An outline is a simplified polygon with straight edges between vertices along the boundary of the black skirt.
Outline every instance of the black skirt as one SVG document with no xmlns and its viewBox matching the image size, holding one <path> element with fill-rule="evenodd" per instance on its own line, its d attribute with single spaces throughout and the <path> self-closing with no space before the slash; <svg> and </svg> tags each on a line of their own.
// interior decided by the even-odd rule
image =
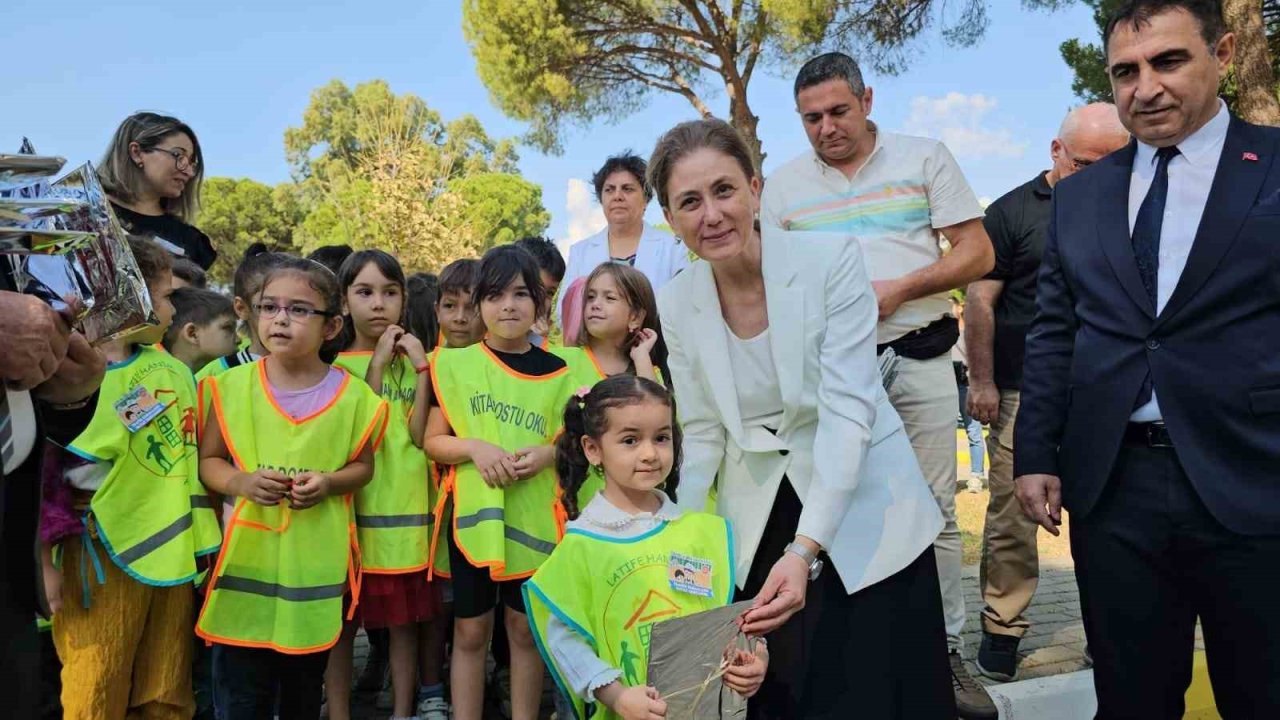
<svg viewBox="0 0 1280 720">
<path fill-rule="evenodd" d="M 748 719 L 772 720 L 873 718 L 877 720 L 954 720 L 956 712 L 951 684 L 940 590 L 932 545 L 912 563 L 894 575 L 849 596 L 828 557 L 821 575 L 809 587 L 804 608 L 768 637 L 770 656 L 768 674 L 758 694 L 749 702 Z M 788 480 L 784 477 L 739 600 L 754 598 L 787 544 L 793 540 L 803 506 Z"/>
</svg>

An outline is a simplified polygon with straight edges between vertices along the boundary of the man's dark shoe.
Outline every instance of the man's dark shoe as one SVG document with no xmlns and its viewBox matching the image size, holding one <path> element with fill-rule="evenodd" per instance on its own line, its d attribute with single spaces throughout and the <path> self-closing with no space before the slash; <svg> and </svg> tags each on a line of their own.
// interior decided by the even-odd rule
<svg viewBox="0 0 1280 720">
<path fill-rule="evenodd" d="M 958 714 L 962 720 L 998 720 L 998 711 L 985 688 L 972 677 L 965 668 L 959 653 L 954 651 L 949 654 L 951 676 Z"/>
<path fill-rule="evenodd" d="M 987 678 L 1001 682 L 1011 682 L 1016 675 L 1019 661 L 1018 650 L 1020 641 L 1019 637 L 984 632 L 976 664 L 980 674 Z"/>
</svg>

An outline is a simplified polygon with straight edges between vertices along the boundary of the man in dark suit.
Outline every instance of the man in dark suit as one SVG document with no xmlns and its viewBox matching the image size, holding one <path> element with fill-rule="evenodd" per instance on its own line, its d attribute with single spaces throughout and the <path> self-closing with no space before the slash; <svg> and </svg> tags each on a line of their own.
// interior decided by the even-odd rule
<svg viewBox="0 0 1280 720">
<path fill-rule="evenodd" d="M 1201 621 L 1215 696 L 1223 718 L 1280 718 L 1280 345 L 1280 130 L 1253 126 L 1230 116 L 1216 92 L 1236 49 L 1216 0 L 1129 0 L 1115 10 L 1104 33 L 1108 69 L 1121 119 L 1135 138 L 1128 146 L 1058 184 L 1038 288 L 1037 312 L 1027 339 L 1022 400 L 1015 440 L 1016 491 L 1026 513 L 1055 535 L 1063 505 L 1072 512 L 1071 537 L 1087 637 L 1093 654 L 1099 718 L 1180 718 L 1191 674 L 1195 621 Z"/>
</svg>

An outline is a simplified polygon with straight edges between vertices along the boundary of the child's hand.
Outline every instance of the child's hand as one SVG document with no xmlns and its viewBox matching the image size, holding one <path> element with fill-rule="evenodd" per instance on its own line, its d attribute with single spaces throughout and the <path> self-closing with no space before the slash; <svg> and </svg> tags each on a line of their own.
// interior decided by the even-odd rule
<svg viewBox="0 0 1280 720">
<path fill-rule="evenodd" d="M 731 649 L 730 662 L 722 678 L 725 685 L 739 694 L 747 698 L 752 697 L 759 689 L 764 679 L 767 669 L 769 656 L 766 643 L 756 641 L 754 653 L 739 649 Z"/>
<path fill-rule="evenodd" d="M 399 341 L 405 334 L 405 330 L 397 325 L 389 325 L 378 340 L 370 362 L 374 366 L 383 367 L 391 361 Z"/>
<path fill-rule="evenodd" d="M 292 487 L 291 498 L 291 506 L 295 509 L 306 509 L 317 504 L 329 495 L 331 481 L 328 475 L 322 473 L 304 472 L 295 477 Z"/>
<path fill-rule="evenodd" d="M 651 353 L 658 339 L 658 334 L 655 330 L 647 328 L 642 328 L 635 333 L 632 347 L 629 353 L 633 361 L 637 362 L 643 359 L 647 360 L 651 359 Z"/>
<path fill-rule="evenodd" d="M 659 691 L 652 687 L 627 687 L 618 694 L 611 708 L 614 712 L 625 720 L 652 720 L 656 718 L 665 718 L 667 705 L 660 697 Z"/>
<path fill-rule="evenodd" d="M 515 468 L 515 457 L 498 446 L 483 441 L 473 440 L 470 453 L 472 461 L 480 472 L 485 483 L 491 488 L 504 488 L 515 483 L 518 479 Z"/>
<path fill-rule="evenodd" d="M 63 581 L 61 570 L 53 565 L 51 561 L 42 563 L 42 571 L 45 596 L 52 616 L 57 614 L 60 609 L 62 602 L 61 596 Z"/>
<path fill-rule="evenodd" d="M 414 366 L 416 368 L 422 367 L 428 363 L 428 355 L 421 341 L 410 333 L 404 332 L 395 343 L 395 348 L 405 354 Z"/>
<path fill-rule="evenodd" d="M 235 479 L 235 495 L 245 497 L 258 504 L 266 506 L 273 506 L 279 503 L 289 492 L 293 479 L 282 473 L 272 470 L 263 468 L 251 473 L 240 473 Z"/>
<path fill-rule="evenodd" d="M 530 478 L 554 464 L 555 458 L 555 451 L 553 446 L 543 445 L 521 449 L 514 453 L 514 467 L 518 480 L 524 480 Z"/>
</svg>

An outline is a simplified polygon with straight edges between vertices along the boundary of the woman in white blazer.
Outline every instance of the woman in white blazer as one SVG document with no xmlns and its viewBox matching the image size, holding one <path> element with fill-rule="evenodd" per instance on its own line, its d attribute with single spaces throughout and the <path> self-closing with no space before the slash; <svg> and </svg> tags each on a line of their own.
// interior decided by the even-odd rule
<svg viewBox="0 0 1280 720">
<path fill-rule="evenodd" d="M 747 148 L 732 126 L 716 119 L 679 124 L 660 139 L 650 162 L 650 181 L 675 232 L 700 259 L 661 291 L 658 305 L 685 439 L 678 503 L 701 510 L 717 477 L 718 512 L 733 521 L 739 599 L 755 599 L 743 628 L 753 634 L 770 633 L 769 677 L 748 711 L 753 718 L 956 718 L 932 542 L 944 524 L 899 420 L 884 391 L 876 357 L 877 305 L 857 243 L 844 235 L 767 230 L 763 240 L 755 222 L 760 188 Z"/>
<path fill-rule="evenodd" d="M 646 165 L 645 160 L 628 152 L 609 158 L 593 176 L 593 185 L 608 224 L 605 229 L 571 246 L 563 287 L 570 287 L 576 278 L 588 276 L 599 265 L 607 261 L 627 262 L 645 275 L 656 292 L 689 264 L 685 246 L 671 236 L 645 223 L 643 217 L 647 204 L 652 198 L 652 191 L 646 184 Z"/>
</svg>

